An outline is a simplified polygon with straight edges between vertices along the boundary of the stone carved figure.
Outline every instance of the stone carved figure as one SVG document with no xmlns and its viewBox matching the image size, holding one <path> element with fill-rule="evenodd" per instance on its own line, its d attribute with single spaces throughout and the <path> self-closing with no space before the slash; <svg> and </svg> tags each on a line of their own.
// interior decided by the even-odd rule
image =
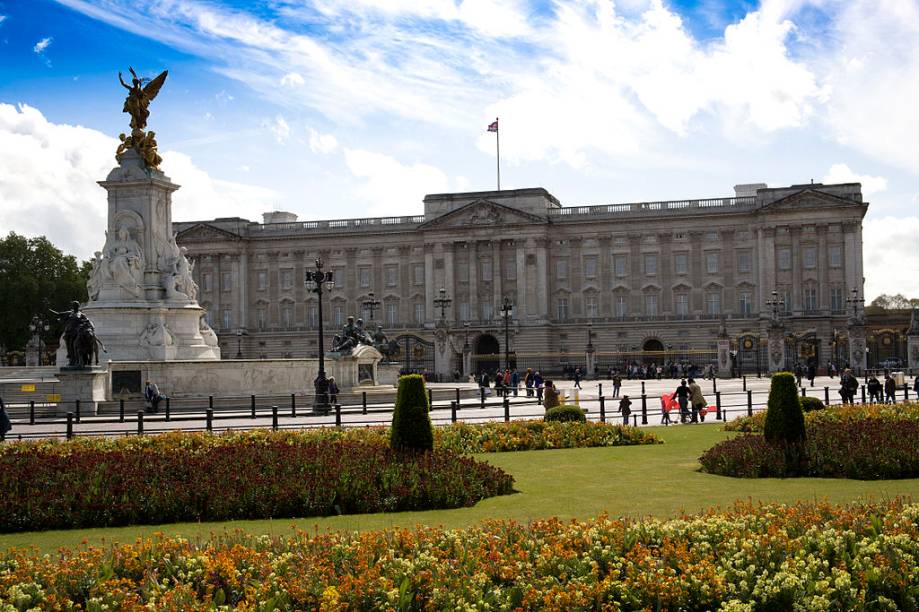
<svg viewBox="0 0 919 612">
<path fill-rule="evenodd" d="M 376 329 L 372 335 L 373 346 L 384 356 L 388 358 L 389 352 L 389 342 L 381 324 L 377 324 Z"/>
<path fill-rule="evenodd" d="M 132 78 L 132 85 L 125 84 L 121 71 L 119 74 L 119 80 L 121 84 L 128 92 L 124 105 L 123 111 L 131 116 L 130 126 L 133 131 L 141 131 L 145 129 L 149 115 L 148 105 L 155 98 L 165 81 L 169 71 L 164 71 L 152 80 L 139 77 L 133 69 L 129 67 Z"/>
<path fill-rule="evenodd" d="M 177 277 L 176 285 L 177 289 L 186 295 L 190 301 L 196 301 L 197 297 L 198 287 L 193 278 L 194 263 L 187 258 L 187 247 L 180 247 L 180 256 L 177 263 L 176 275 Z"/>
<path fill-rule="evenodd" d="M 127 225 L 122 225 L 118 228 L 115 240 L 109 241 L 107 232 L 107 245 L 105 249 L 105 255 L 108 260 L 108 272 L 116 284 L 134 297 L 142 297 L 142 291 L 140 284 L 142 278 L 144 263 L 143 253 L 138 243 L 131 236 Z"/>
<path fill-rule="evenodd" d="M 59 312 L 49 309 L 50 312 L 64 321 L 64 328 L 63 337 L 67 352 L 68 367 L 83 368 L 91 366 L 94 362 L 98 365 L 98 349 L 101 343 L 96 337 L 93 324 L 85 314 L 81 311 L 79 302 L 73 301 L 69 311 Z"/>
<path fill-rule="evenodd" d="M 173 274 L 167 274 L 163 276 L 162 284 L 165 290 L 165 299 L 173 301 L 179 300 L 182 301 L 188 300 L 188 296 L 183 292 L 179 291 L 177 288 L 177 275 Z"/>
<path fill-rule="evenodd" d="M 105 280 L 107 263 L 103 258 L 101 251 L 96 251 L 87 283 L 88 296 L 91 301 L 97 300 Z"/>
<path fill-rule="evenodd" d="M 164 323 L 160 322 L 149 322 L 141 333 L 139 340 L 140 345 L 148 347 L 173 346 L 175 343 L 174 337 Z"/>
<path fill-rule="evenodd" d="M 349 316 L 346 325 L 343 326 L 341 333 L 334 336 L 331 349 L 332 351 L 344 354 L 348 354 L 356 347 L 361 344 L 373 346 L 372 341 L 363 328 L 363 320 L 359 318 L 356 324 L 353 316 Z"/>
<path fill-rule="evenodd" d="M 205 314 L 202 314 L 199 320 L 199 332 L 204 340 L 205 344 L 212 347 L 218 346 L 218 339 L 215 333 L 208 323 Z"/>
</svg>

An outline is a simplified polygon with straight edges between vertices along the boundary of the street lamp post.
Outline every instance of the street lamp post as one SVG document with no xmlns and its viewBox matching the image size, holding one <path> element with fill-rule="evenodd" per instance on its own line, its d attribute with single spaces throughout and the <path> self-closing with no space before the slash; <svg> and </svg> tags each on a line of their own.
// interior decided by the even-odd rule
<svg viewBox="0 0 919 612">
<path fill-rule="evenodd" d="M 237 353 L 235 357 L 237 359 L 242 359 L 243 357 L 241 350 L 241 339 L 245 332 L 242 328 L 237 328 L 236 334 L 237 338 Z"/>
<path fill-rule="evenodd" d="M 317 294 L 318 333 L 318 344 L 319 364 L 317 377 L 314 381 L 315 396 L 313 408 L 315 412 L 328 412 L 330 408 L 328 390 L 329 386 L 324 367 L 324 340 L 323 331 L 322 296 L 324 292 L 331 291 L 334 286 L 333 273 L 329 271 L 324 272 L 322 259 L 318 256 L 315 262 L 315 270 L 305 270 L 305 287 L 307 291 Z"/>
<path fill-rule="evenodd" d="M 772 311 L 772 317 L 773 321 L 778 321 L 780 314 L 779 312 L 781 308 L 784 308 L 785 304 L 784 300 L 779 299 L 777 290 L 771 291 L 772 299 L 766 301 L 766 305 L 771 307 Z"/>
<path fill-rule="evenodd" d="M 505 357 L 505 369 L 509 369 L 509 322 L 513 312 L 513 305 L 505 295 L 501 309 L 504 320 L 505 336 L 505 344 L 504 349 Z"/>
<path fill-rule="evenodd" d="M 49 323 L 39 314 L 33 315 L 33 316 L 29 325 L 30 332 L 32 333 L 32 339 L 38 349 L 38 365 L 43 365 L 44 342 L 44 338 L 50 328 Z"/>
<path fill-rule="evenodd" d="M 852 308 L 852 316 L 853 320 L 858 321 L 860 317 L 859 316 L 859 310 L 860 306 L 864 304 L 864 299 L 858 297 L 858 289 L 853 287 L 852 292 L 852 296 L 846 300 L 848 304 L 850 304 Z"/>
<path fill-rule="evenodd" d="M 373 321 L 374 313 L 375 309 L 381 305 L 381 301 L 376 299 L 375 298 L 374 292 L 370 291 L 368 295 L 368 299 L 362 302 L 362 306 L 369 311 L 369 315 L 368 324 Z"/>
<path fill-rule="evenodd" d="M 452 299 L 446 297 L 446 291 L 444 287 L 439 290 L 439 297 L 434 299 L 433 302 L 435 308 L 439 308 L 441 316 L 440 317 L 442 321 L 445 320 L 445 314 L 446 310 L 450 305 L 452 303 Z"/>
<path fill-rule="evenodd" d="M 594 352 L 594 346 L 592 342 L 592 338 L 594 337 L 594 333 L 592 329 L 592 325 L 593 325 L 592 321 L 588 321 L 587 325 L 588 327 L 588 333 L 587 352 Z"/>
</svg>

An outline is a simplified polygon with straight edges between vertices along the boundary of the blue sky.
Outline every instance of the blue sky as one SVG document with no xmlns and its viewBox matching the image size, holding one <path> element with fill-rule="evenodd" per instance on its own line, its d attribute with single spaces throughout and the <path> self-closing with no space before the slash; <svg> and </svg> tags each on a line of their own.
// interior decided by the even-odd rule
<svg viewBox="0 0 919 612">
<path fill-rule="evenodd" d="M 617 0 L 526 1 L 522 0 L 223 0 L 0 0 L 0 232 L 44 233 L 83 258 L 101 245 L 105 211 L 104 193 L 96 184 L 113 164 L 114 138 L 128 127 L 116 74 L 131 65 L 147 77 L 169 68 L 169 79 L 151 108 L 150 128 L 156 130 L 166 170 L 183 188 L 175 195 L 175 219 L 239 215 L 256 221 L 268 209 L 290 210 L 307 219 L 419 213 L 425 192 L 491 189 L 494 184 L 494 137 L 484 126 L 501 116 L 502 187 L 545 186 L 566 205 L 731 195 L 735 183 L 764 182 L 775 185 L 820 181 L 862 180 L 871 208 L 865 226 L 866 294 L 919 291 L 919 256 L 916 252 L 919 140 L 919 4 L 911 0 Z"/>
</svg>

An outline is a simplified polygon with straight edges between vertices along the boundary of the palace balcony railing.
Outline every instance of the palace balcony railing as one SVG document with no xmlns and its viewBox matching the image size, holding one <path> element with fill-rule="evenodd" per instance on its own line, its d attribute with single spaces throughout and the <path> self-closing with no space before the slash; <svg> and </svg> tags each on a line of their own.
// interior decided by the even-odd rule
<svg viewBox="0 0 919 612">
<path fill-rule="evenodd" d="M 548 213 L 550 218 L 559 217 L 588 216 L 592 217 L 631 214 L 658 214 L 672 212 L 683 213 L 694 210 L 706 210 L 718 209 L 731 210 L 749 210 L 755 208 L 756 197 L 752 196 L 745 197 L 734 197 L 702 199 L 625 203 L 585 206 L 566 207 L 555 209 L 550 209 Z"/>
</svg>

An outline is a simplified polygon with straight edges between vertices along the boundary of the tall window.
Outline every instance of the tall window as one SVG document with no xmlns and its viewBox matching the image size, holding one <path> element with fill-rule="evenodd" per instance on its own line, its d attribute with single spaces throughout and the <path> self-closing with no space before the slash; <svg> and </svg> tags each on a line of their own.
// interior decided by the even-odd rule
<svg viewBox="0 0 919 612">
<path fill-rule="evenodd" d="M 617 317 L 622 318 L 626 317 L 628 314 L 628 299 L 626 295 L 618 294 L 614 296 L 615 313 Z"/>
<path fill-rule="evenodd" d="M 258 308 L 256 311 L 256 315 L 257 329 L 262 331 L 265 327 L 265 317 L 266 313 L 264 308 Z"/>
<path fill-rule="evenodd" d="M 283 289 L 292 289 L 293 285 L 293 270 L 289 269 L 281 270 L 281 285 Z"/>
<path fill-rule="evenodd" d="M 737 261 L 737 269 L 739 273 L 747 273 L 751 272 L 752 268 L 752 255 L 750 251 L 739 251 Z"/>
<path fill-rule="evenodd" d="M 232 312 L 228 309 L 223 309 L 223 329 L 230 329 L 232 326 Z"/>
<path fill-rule="evenodd" d="M 257 290 L 262 291 L 266 290 L 268 285 L 268 276 L 267 271 L 257 271 Z"/>
<path fill-rule="evenodd" d="M 398 325 L 398 304 L 395 302 L 387 302 L 385 306 L 386 310 L 386 321 L 388 325 L 393 326 Z"/>
<path fill-rule="evenodd" d="M 706 294 L 706 310 L 708 315 L 717 315 L 721 313 L 721 292 L 713 291 Z"/>
<path fill-rule="evenodd" d="M 778 266 L 780 270 L 791 270 L 791 250 L 788 248 L 780 248 L 778 251 Z"/>
<path fill-rule="evenodd" d="M 747 317 L 752 314 L 752 297 L 750 292 L 743 291 L 739 295 L 739 311 L 742 316 Z"/>
<path fill-rule="evenodd" d="M 585 315 L 590 318 L 595 318 L 599 316 L 598 297 L 593 295 L 585 296 Z"/>
<path fill-rule="evenodd" d="M 469 303 L 465 302 L 461 302 L 459 305 L 459 319 L 462 321 L 470 321 L 470 310 Z"/>
<path fill-rule="evenodd" d="M 564 297 L 560 297 L 557 301 L 557 319 L 562 320 L 567 320 L 569 312 L 568 309 L 568 299 Z"/>
<path fill-rule="evenodd" d="M 424 285 L 425 269 L 423 264 L 415 264 L 413 268 L 413 281 L 415 285 Z M 464 281 L 468 281 L 468 270 L 466 270 L 465 275 Z"/>
<path fill-rule="evenodd" d="M 486 321 L 490 321 L 493 317 L 493 305 L 490 301 L 486 301 L 481 304 L 482 319 Z"/>
<path fill-rule="evenodd" d="M 517 263 L 516 258 L 510 257 L 505 260 L 505 278 L 509 280 L 515 280 L 517 277 Z"/>
<path fill-rule="evenodd" d="M 228 292 L 232 290 L 232 273 L 228 272 L 222 272 L 222 291 Z"/>
<path fill-rule="evenodd" d="M 359 284 L 361 288 L 369 288 L 371 284 L 371 269 L 368 267 L 362 267 L 358 269 Z"/>
<path fill-rule="evenodd" d="M 829 247 L 829 263 L 830 267 L 837 268 L 842 267 L 842 247 L 838 245 L 833 245 Z"/>
<path fill-rule="evenodd" d="M 557 259 L 556 262 L 556 279 L 560 280 L 567 279 L 568 275 L 568 259 Z"/>
<path fill-rule="evenodd" d="M 333 307 L 333 314 L 335 326 L 338 327 L 342 326 L 344 322 L 344 307 L 340 304 L 335 304 Z"/>
<path fill-rule="evenodd" d="M 293 324 L 293 315 L 292 308 L 289 304 L 282 307 L 281 316 L 282 314 L 282 322 L 284 329 L 290 329 Z"/>
<path fill-rule="evenodd" d="M 706 266 L 706 272 L 709 274 L 717 274 L 719 271 L 719 252 L 707 252 L 705 256 Z"/>
<path fill-rule="evenodd" d="M 817 262 L 817 251 L 816 247 L 811 246 L 803 248 L 803 262 L 804 268 L 811 269 L 816 268 Z"/>
<path fill-rule="evenodd" d="M 815 312 L 818 308 L 818 303 L 817 288 L 814 286 L 805 286 L 803 293 L 803 307 L 806 312 Z"/>
<path fill-rule="evenodd" d="M 645 294 L 645 315 L 649 317 L 656 317 L 658 313 L 658 296 L 655 294 Z"/>
<path fill-rule="evenodd" d="M 791 313 L 793 309 L 792 296 L 792 292 L 787 288 L 783 288 L 780 292 L 781 297 L 784 304 L 784 308 L 785 314 Z"/>
<path fill-rule="evenodd" d="M 688 253 L 676 253 L 674 256 L 674 272 L 677 274 L 688 274 Z"/>
<path fill-rule="evenodd" d="M 398 282 L 398 266 L 394 265 L 388 265 L 385 269 L 386 282 L 386 286 L 391 287 L 395 287 Z"/>
<path fill-rule="evenodd" d="M 469 282 L 469 268 L 467 262 L 460 262 L 457 267 L 456 271 L 457 281 L 463 283 Z M 421 283 L 415 282 L 415 284 L 423 284 Z"/>
<path fill-rule="evenodd" d="M 689 295 L 685 293 L 679 293 L 675 295 L 675 314 L 679 316 L 689 316 Z"/>
<path fill-rule="evenodd" d="M 418 325 L 423 325 L 425 318 L 425 304 L 421 302 L 416 302 L 414 305 L 414 322 Z"/>
<path fill-rule="evenodd" d="M 588 256 L 584 258 L 584 277 L 588 279 L 596 278 L 597 272 L 597 260 L 596 256 Z"/>
<path fill-rule="evenodd" d="M 657 254 L 645 254 L 644 259 L 644 267 L 646 275 L 657 275 Z"/>
<path fill-rule="evenodd" d="M 481 280 L 485 282 L 491 282 L 493 278 L 492 260 L 488 258 L 481 260 Z"/>
<path fill-rule="evenodd" d="M 626 255 L 614 255 L 614 268 L 616 277 L 622 278 L 628 276 L 628 260 Z"/>
<path fill-rule="evenodd" d="M 212 289 L 211 273 L 203 273 L 201 279 L 202 277 L 202 290 L 209 293 Z"/>
<path fill-rule="evenodd" d="M 830 290 L 830 302 L 832 313 L 839 313 L 844 312 L 845 305 L 843 295 L 843 289 L 840 287 L 832 287 Z"/>
<path fill-rule="evenodd" d="M 316 305 L 310 304 L 308 307 L 308 326 L 312 329 L 318 328 L 318 309 Z"/>
</svg>

